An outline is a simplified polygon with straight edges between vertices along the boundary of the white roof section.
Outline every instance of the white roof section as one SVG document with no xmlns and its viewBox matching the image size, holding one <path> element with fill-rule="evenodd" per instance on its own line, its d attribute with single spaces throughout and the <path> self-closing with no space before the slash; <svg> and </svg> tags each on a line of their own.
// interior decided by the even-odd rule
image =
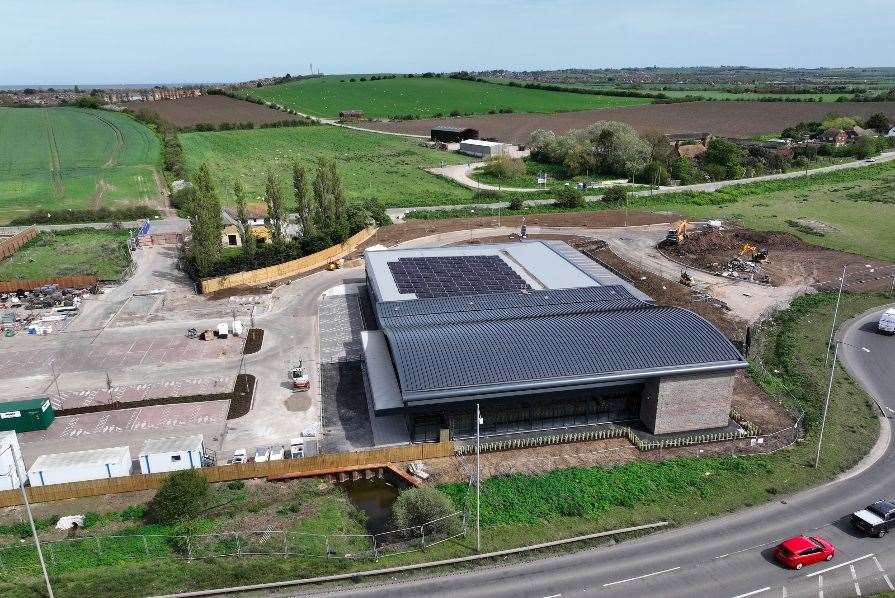
<svg viewBox="0 0 895 598">
<path fill-rule="evenodd" d="M 16 432 L 12 431 L 0 431 L 0 448 L 4 447 L 15 444 L 14 445 L 18 446 L 18 440 L 17 442 Z"/>
<path fill-rule="evenodd" d="M 115 464 L 123 462 L 125 458 L 130 459 L 130 452 L 127 446 L 107 448 L 39 456 L 28 471 L 45 471 L 51 469 L 73 467 L 88 465 L 96 465 Z"/>
<path fill-rule="evenodd" d="M 377 411 L 403 408 L 403 400 L 385 335 L 382 331 L 361 331 L 361 338 L 365 359 L 367 378 L 370 388 L 368 389 Z"/>
<path fill-rule="evenodd" d="M 370 278 L 374 286 L 375 298 L 380 301 L 395 301 L 417 299 L 416 293 L 400 293 L 387 263 L 401 258 L 482 255 L 498 256 L 534 290 L 551 290 L 622 284 L 636 297 L 646 300 L 650 299 L 612 273 L 563 242 L 546 241 L 526 241 L 521 242 L 467 246 L 424 248 L 392 249 L 365 251 L 364 256 Z"/>
<path fill-rule="evenodd" d="M 460 141 L 461 147 L 465 145 L 466 146 L 489 147 L 501 147 L 507 145 L 506 143 L 500 142 L 471 139 Z"/>
<path fill-rule="evenodd" d="M 186 437 L 175 437 L 159 439 L 151 439 L 146 441 L 143 445 L 138 456 L 157 454 L 176 453 L 187 451 L 193 451 L 202 452 L 203 440 L 203 435 L 194 435 Z"/>
</svg>

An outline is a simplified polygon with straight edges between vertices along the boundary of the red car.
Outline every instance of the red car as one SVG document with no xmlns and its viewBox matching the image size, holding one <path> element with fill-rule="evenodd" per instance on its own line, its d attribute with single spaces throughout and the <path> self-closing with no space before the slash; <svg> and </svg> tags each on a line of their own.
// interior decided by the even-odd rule
<svg viewBox="0 0 895 598">
<path fill-rule="evenodd" d="M 829 561 L 835 556 L 835 547 L 825 538 L 818 536 L 809 537 L 801 535 L 787 539 L 775 547 L 774 556 L 784 566 L 795 569 L 800 569 L 805 565 L 810 565 L 824 560 Z"/>
</svg>

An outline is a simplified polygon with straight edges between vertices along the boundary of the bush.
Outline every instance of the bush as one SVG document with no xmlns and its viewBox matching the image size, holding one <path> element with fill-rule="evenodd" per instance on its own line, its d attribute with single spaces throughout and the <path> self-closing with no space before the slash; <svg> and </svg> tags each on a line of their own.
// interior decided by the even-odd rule
<svg viewBox="0 0 895 598">
<path fill-rule="evenodd" d="M 509 206 L 508 206 L 510 210 L 519 211 L 524 208 L 524 201 L 521 195 L 514 195 L 509 201 Z"/>
<path fill-rule="evenodd" d="M 602 197 L 604 202 L 613 203 L 623 203 L 627 197 L 628 189 L 622 186 L 617 185 L 607 188 Z"/>
<path fill-rule="evenodd" d="M 176 472 L 169 476 L 158 490 L 152 502 L 152 519 L 159 523 L 175 523 L 194 520 L 204 508 L 210 491 L 210 486 L 208 480 L 192 469 Z"/>
<path fill-rule="evenodd" d="M 525 165 L 521 159 L 512 157 L 505 155 L 497 155 L 488 158 L 482 170 L 485 174 L 499 178 L 511 178 L 524 175 L 526 171 Z"/>
<path fill-rule="evenodd" d="M 128 507 L 121 512 L 121 518 L 125 520 L 140 521 L 145 517 L 147 512 L 147 508 L 143 505 L 136 505 Z"/>
<path fill-rule="evenodd" d="M 433 487 L 425 487 L 410 488 L 401 492 L 393 505 L 393 516 L 395 525 L 398 529 L 415 528 L 425 525 L 425 533 L 443 533 L 450 534 L 455 532 L 458 523 L 455 518 L 448 518 L 455 510 L 451 500 L 444 494 Z M 436 518 L 440 520 L 433 523 Z"/>
<path fill-rule="evenodd" d="M 569 208 L 576 208 L 581 207 L 584 203 L 584 201 L 582 193 L 572 186 L 564 186 L 558 191 L 555 203 L 556 207 Z"/>
</svg>

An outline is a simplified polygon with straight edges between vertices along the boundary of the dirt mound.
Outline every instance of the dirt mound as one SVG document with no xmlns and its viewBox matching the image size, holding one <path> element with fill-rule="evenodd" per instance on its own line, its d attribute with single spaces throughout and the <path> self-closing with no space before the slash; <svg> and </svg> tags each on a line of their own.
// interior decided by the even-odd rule
<svg viewBox="0 0 895 598">
<path fill-rule="evenodd" d="M 716 229 L 707 229 L 701 232 L 693 232 L 680 244 L 669 249 L 672 253 L 698 255 L 732 251 L 739 252 L 743 245 L 748 244 L 769 249 L 805 250 L 812 247 L 793 234 L 784 232 L 764 231 L 756 231 L 739 228 L 725 228 L 720 230 Z"/>
</svg>

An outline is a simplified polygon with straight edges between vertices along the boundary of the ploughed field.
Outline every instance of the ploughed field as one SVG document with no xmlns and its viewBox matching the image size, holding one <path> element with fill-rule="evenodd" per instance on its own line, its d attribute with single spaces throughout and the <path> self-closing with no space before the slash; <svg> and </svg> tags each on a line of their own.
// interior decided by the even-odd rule
<svg viewBox="0 0 895 598">
<path fill-rule="evenodd" d="M 552 130 L 559 134 L 578 128 L 584 128 L 596 121 L 607 120 L 626 122 L 641 132 L 658 131 L 667 134 L 697 132 L 709 132 L 716 135 L 735 137 L 745 137 L 778 132 L 801 121 L 822 121 L 830 113 L 865 118 L 880 111 L 895 120 L 895 102 L 738 102 L 691 102 L 672 104 L 652 104 L 553 114 L 504 114 L 389 122 L 368 123 L 363 126 L 382 131 L 428 135 L 433 126 L 442 125 L 471 127 L 479 130 L 482 137 L 492 137 L 511 143 L 526 143 L 532 131 L 539 129 Z"/>
<path fill-rule="evenodd" d="M 440 77 L 398 77 L 391 79 L 359 81 L 362 76 L 369 79 L 370 75 L 337 75 L 302 80 L 259 88 L 248 88 L 241 92 L 306 114 L 337 118 L 340 111 L 362 110 L 368 118 L 390 118 L 408 115 L 425 118 L 441 114 L 446 116 L 455 110 L 461 113 L 482 114 L 509 108 L 516 112 L 539 112 L 550 113 L 567 110 L 583 110 L 648 103 L 651 99 L 579 94 L 540 90 Z"/>
<path fill-rule="evenodd" d="M 177 127 L 191 127 L 201 124 L 219 125 L 226 123 L 250 123 L 257 125 L 288 120 L 298 120 L 293 115 L 261 105 L 220 95 L 206 95 L 198 97 L 144 102 L 129 102 L 122 104 L 133 111 L 146 110 L 155 112 L 160 118 Z"/>
<path fill-rule="evenodd" d="M 0 108 L 0 224 L 36 210 L 115 208 L 141 204 L 156 205 L 159 196 L 155 175 L 160 158 L 160 147 L 156 136 L 146 127 L 129 116 L 112 112 L 68 107 L 58 108 Z"/>
<path fill-rule="evenodd" d="M 419 142 L 399 137 L 362 132 L 326 125 L 213 132 L 185 133 L 180 135 L 188 172 L 193 175 L 203 162 L 207 163 L 217 183 L 224 203 L 233 203 L 233 182 L 239 177 L 252 201 L 261 201 L 267 170 L 275 172 L 281 181 L 288 203 L 292 204 L 291 168 L 294 160 L 308 167 L 309 178 L 313 180 L 316 162 L 320 156 L 335 159 L 348 198 L 355 200 L 373 198 L 388 206 L 416 206 L 467 203 L 472 200 L 473 192 L 450 181 L 428 174 L 423 167 L 438 166 L 441 162 L 452 164 L 467 162 L 467 157 L 422 147 Z"/>
</svg>

